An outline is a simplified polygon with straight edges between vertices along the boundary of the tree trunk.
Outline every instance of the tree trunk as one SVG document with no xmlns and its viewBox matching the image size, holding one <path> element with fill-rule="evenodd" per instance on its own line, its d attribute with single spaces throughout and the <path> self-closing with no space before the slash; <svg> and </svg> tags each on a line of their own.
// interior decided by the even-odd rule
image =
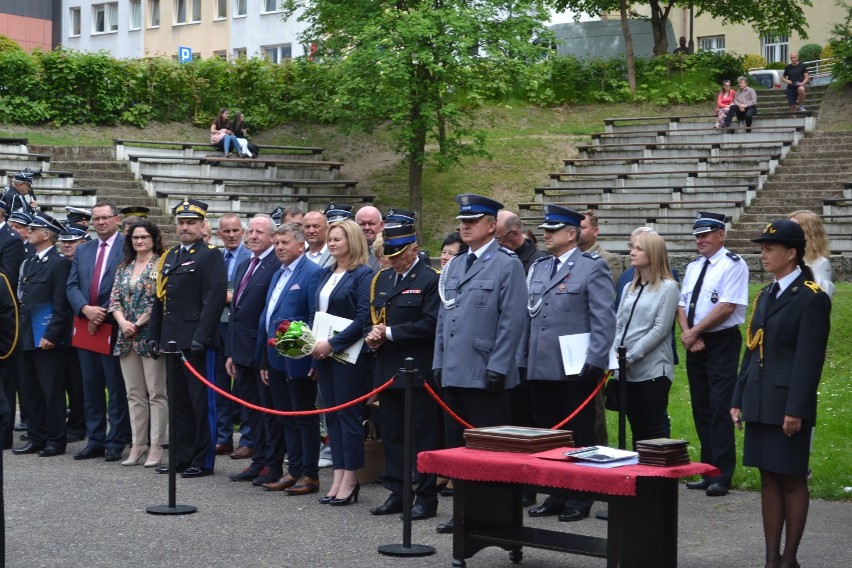
<svg viewBox="0 0 852 568">
<path fill-rule="evenodd" d="M 635 58 L 632 40 L 632 34 L 629 28 L 626 0 L 620 0 L 620 8 L 621 24 L 625 45 L 625 49 L 627 69 L 627 76 L 629 87 L 631 92 L 635 93 L 637 89 L 636 81 Z"/>
<path fill-rule="evenodd" d="M 417 214 L 415 226 L 418 235 L 422 235 L 422 183 L 425 158 L 425 149 L 427 132 L 421 116 L 422 109 L 416 104 L 412 111 L 412 124 L 414 128 L 410 139 L 408 161 L 409 208 Z"/>
<path fill-rule="evenodd" d="M 651 9 L 651 13 L 652 33 L 654 41 L 654 46 L 653 53 L 656 56 L 668 53 L 668 42 L 666 32 L 666 27 L 668 11 L 664 12 L 661 7 L 658 1 L 654 0 L 650 1 Z"/>
</svg>

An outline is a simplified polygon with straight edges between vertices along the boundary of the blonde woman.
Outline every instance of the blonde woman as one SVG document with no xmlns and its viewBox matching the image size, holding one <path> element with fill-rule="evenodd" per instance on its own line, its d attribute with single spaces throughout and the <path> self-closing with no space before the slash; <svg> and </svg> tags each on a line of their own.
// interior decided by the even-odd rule
<svg viewBox="0 0 852 568">
<path fill-rule="evenodd" d="M 352 320 L 351 324 L 327 341 L 318 341 L 312 354 L 323 404 L 327 407 L 333 407 L 351 401 L 365 393 L 368 374 L 368 358 L 362 354 L 355 364 L 341 363 L 331 357 L 333 353 L 343 351 L 367 335 L 372 326 L 369 312 L 371 283 L 374 272 L 367 265 L 368 244 L 359 226 L 353 220 L 336 221 L 328 230 L 327 245 L 330 256 L 334 258 L 333 264 L 325 269 L 320 279 L 316 303 L 318 311 Z M 356 478 L 356 471 L 364 466 L 364 438 L 361 405 L 355 405 L 326 415 L 333 466 L 333 482 L 328 492 L 319 502 L 336 506 L 344 506 L 357 501 L 360 487 Z"/>
<path fill-rule="evenodd" d="M 829 258 L 830 254 L 829 241 L 819 214 L 809 210 L 799 210 L 789 214 L 788 219 L 797 223 L 802 227 L 806 240 L 804 259 L 807 266 L 811 268 L 815 281 L 831 298 L 835 289 L 832 279 L 832 272 Z"/>
<path fill-rule="evenodd" d="M 672 275 L 664 239 L 655 232 L 641 232 L 631 237 L 630 265 L 635 269 L 633 280 L 624 288 L 616 316 L 615 346 L 625 346 L 627 350 L 626 378 L 627 396 L 625 403 L 626 414 L 631 426 L 634 446 L 637 441 L 654 438 L 669 437 L 670 431 L 667 410 L 669 392 L 674 375 L 673 351 L 671 335 L 679 297 L 678 285 Z"/>
</svg>

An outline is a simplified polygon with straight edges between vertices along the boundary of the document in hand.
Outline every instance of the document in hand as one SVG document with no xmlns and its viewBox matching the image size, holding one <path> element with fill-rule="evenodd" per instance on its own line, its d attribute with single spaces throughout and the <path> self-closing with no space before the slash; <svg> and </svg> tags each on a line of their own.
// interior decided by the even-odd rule
<svg viewBox="0 0 852 568">
<path fill-rule="evenodd" d="M 563 364 L 565 375 L 575 375 L 579 374 L 586 360 L 590 338 L 590 333 L 582 333 L 578 334 L 559 336 L 559 343 Z M 618 369 L 618 360 L 614 344 L 609 353 L 609 360 L 608 369 Z"/>
<path fill-rule="evenodd" d="M 354 321 L 324 312 L 316 312 L 313 323 L 312 332 L 316 341 L 326 341 L 342 331 Z M 335 352 L 335 354 L 344 356 L 346 362 L 353 364 L 357 361 L 359 355 L 364 341 L 362 337 L 343 351 L 342 353 Z"/>
</svg>

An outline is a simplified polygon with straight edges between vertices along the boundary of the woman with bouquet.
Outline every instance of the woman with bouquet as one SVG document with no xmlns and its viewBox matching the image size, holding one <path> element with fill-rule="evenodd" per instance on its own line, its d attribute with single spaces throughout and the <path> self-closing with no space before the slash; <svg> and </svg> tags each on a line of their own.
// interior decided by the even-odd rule
<svg viewBox="0 0 852 568">
<path fill-rule="evenodd" d="M 366 392 L 364 380 L 368 377 L 367 357 L 361 355 L 355 364 L 340 362 L 331 355 L 343 351 L 364 337 L 371 329 L 370 308 L 370 289 L 373 272 L 366 263 L 368 247 L 365 237 L 357 224 L 350 219 L 333 223 L 328 230 L 327 245 L 329 253 L 334 259 L 334 263 L 325 269 L 320 280 L 316 303 L 318 311 L 352 320 L 351 324 L 327 341 L 318 341 L 311 355 L 316 359 L 315 367 L 322 399 L 326 407 L 333 407 L 353 400 Z M 361 405 L 355 405 L 326 415 L 327 426 L 332 453 L 333 469 L 332 486 L 320 502 L 343 507 L 358 499 L 359 487 L 356 478 L 356 471 L 364 466 L 364 438 Z"/>
</svg>

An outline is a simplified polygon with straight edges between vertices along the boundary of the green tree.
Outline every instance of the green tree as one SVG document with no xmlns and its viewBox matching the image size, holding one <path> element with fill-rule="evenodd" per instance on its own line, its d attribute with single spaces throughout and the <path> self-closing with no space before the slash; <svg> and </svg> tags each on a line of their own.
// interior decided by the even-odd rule
<svg viewBox="0 0 852 568">
<path fill-rule="evenodd" d="M 458 163 L 467 155 L 485 155 L 485 138 L 474 122 L 474 112 L 486 100 L 510 91 L 530 66 L 547 53 L 548 37 L 540 22 L 548 20 L 542 2 L 532 0 L 285 0 L 286 18 L 299 8 L 304 9 L 301 19 L 310 23 L 302 39 L 304 44 L 317 47 L 312 59 L 318 62 L 337 61 L 334 97 L 340 120 L 367 131 L 381 124 L 391 124 L 397 148 L 405 153 L 408 163 L 409 206 L 416 211 L 422 210 L 422 175 L 427 157 L 433 157 L 442 165 Z M 427 155 L 426 148 L 429 141 L 438 143 L 439 152 Z"/>
<path fill-rule="evenodd" d="M 731 0 L 720 2 L 716 0 L 693 0 L 698 14 L 707 13 L 727 24 L 749 24 L 758 34 L 788 34 L 794 30 L 803 38 L 807 38 L 807 23 L 804 16 L 803 6 L 812 6 L 811 0 Z M 633 3 L 633 7 L 649 7 L 651 12 L 650 18 L 654 43 L 654 55 L 661 55 L 669 51 L 666 28 L 669 15 L 673 7 L 688 7 L 691 3 L 687 0 L 639 0 Z M 578 15 L 582 13 L 596 16 L 620 10 L 620 0 L 548 0 L 549 5 L 557 11 L 570 10 Z M 643 18 L 632 10 L 631 17 Z"/>
</svg>

